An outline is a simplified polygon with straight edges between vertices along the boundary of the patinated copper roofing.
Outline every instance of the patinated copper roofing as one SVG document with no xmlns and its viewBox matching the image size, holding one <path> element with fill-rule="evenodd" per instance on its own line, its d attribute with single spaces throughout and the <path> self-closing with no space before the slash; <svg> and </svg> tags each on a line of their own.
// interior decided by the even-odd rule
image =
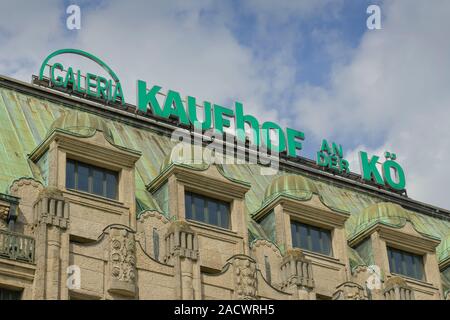
<svg viewBox="0 0 450 320">
<path fill-rule="evenodd" d="M 21 177 L 30 177 L 45 183 L 31 166 L 27 155 L 41 143 L 52 129 L 61 128 L 69 132 L 79 132 L 79 130 L 101 130 L 114 144 L 140 151 L 142 155 L 136 166 L 136 201 L 140 212 L 147 210 L 155 210 L 168 215 L 161 207 L 159 200 L 146 190 L 146 186 L 161 173 L 161 169 L 165 168 L 173 162 L 171 151 L 175 144 L 170 137 L 151 127 L 139 126 L 116 113 L 105 119 L 102 114 L 93 115 L 94 111 L 83 110 L 75 103 L 61 103 L 52 98 L 52 93 L 46 93 L 46 98 L 0 85 L 0 120 L 2 124 L 0 139 L 0 190 L 8 195 L 10 183 Z M 226 176 L 250 184 L 251 188 L 246 195 L 246 209 L 249 217 L 263 206 L 266 200 L 281 193 L 294 194 L 317 194 L 325 205 L 334 210 L 350 213 L 351 217 L 346 224 L 347 235 L 351 237 L 376 221 L 398 226 L 407 220 L 412 222 L 417 231 L 423 234 L 444 240 L 437 248 L 440 261 L 449 257 L 449 246 L 450 222 L 421 213 L 405 209 L 398 205 L 379 203 L 386 202 L 383 198 L 364 192 L 342 186 L 323 179 L 315 178 L 300 170 L 292 171 L 282 167 L 276 175 L 262 175 L 258 165 L 223 164 L 221 169 Z M 248 226 L 252 238 L 268 238 L 260 227 L 250 217 Z"/>
<path fill-rule="evenodd" d="M 382 224 L 396 228 L 402 228 L 408 220 L 417 232 L 427 237 L 435 239 L 440 239 L 440 234 L 427 225 L 422 223 L 422 222 L 416 213 L 406 210 L 397 204 L 385 202 L 380 202 L 367 207 L 359 213 L 354 215 L 350 218 L 353 228 L 347 228 L 348 234 L 350 239 L 356 236 L 360 233 L 370 228 L 376 224 Z"/>
<path fill-rule="evenodd" d="M 100 117 L 84 112 L 78 112 L 71 110 L 67 110 L 53 122 L 49 129 L 49 133 L 55 129 L 60 129 L 84 136 L 90 135 L 95 131 L 101 131 L 105 136 L 105 137 L 110 143 L 114 143 L 114 138 L 110 128 L 106 120 Z"/>
<path fill-rule="evenodd" d="M 291 174 L 293 175 L 286 175 L 280 176 L 272 180 L 270 184 L 266 189 L 264 196 L 264 201 L 269 201 L 275 197 L 282 194 L 291 196 L 296 197 L 302 199 L 309 199 L 313 193 L 318 193 L 315 183 L 311 180 L 305 177 L 298 175 Z"/>
</svg>

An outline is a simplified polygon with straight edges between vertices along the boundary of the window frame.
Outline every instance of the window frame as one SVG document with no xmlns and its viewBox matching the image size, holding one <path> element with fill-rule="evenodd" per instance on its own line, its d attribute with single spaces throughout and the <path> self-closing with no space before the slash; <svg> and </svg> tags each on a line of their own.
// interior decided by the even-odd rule
<svg viewBox="0 0 450 320">
<path fill-rule="evenodd" d="M 389 268 L 389 272 L 392 274 L 400 275 L 400 276 L 412 279 L 419 281 L 425 282 L 427 281 L 425 265 L 426 261 L 425 262 L 426 257 L 425 255 L 416 253 L 409 251 L 397 248 L 388 244 L 387 243 L 386 248 L 387 256 Z M 415 276 L 417 272 L 417 266 L 414 270 L 415 275 L 411 275 L 408 271 L 408 265 L 406 265 L 406 260 L 405 256 L 407 257 L 420 258 L 420 262 L 421 269 L 420 267 L 421 276 L 420 278 Z M 402 266 L 400 270 L 392 266 L 396 266 L 395 261 L 391 260 L 392 252 L 396 252 L 401 254 L 401 262 Z M 415 261 L 417 260 L 412 260 Z M 405 271 L 407 272 L 402 272 Z"/>
<path fill-rule="evenodd" d="M 72 158 L 67 158 L 65 168 L 65 186 L 67 190 L 73 190 L 73 191 L 86 193 L 90 195 L 104 198 L 110 200 L 119 201 L 119 187 L 120 171 L 112 170 L 107 168 L 92 164 L 88 162 L 82 161 Z M 81 189 L 79 186 L 79 174 L 78 169 L 80 164 L 88 168 L 87 181 L 87 190 Z M 103 175 L 102 180 L 102 194 L 96 193 L 94 191 L 94 179 L 93 175 L 96 170 L 100 171 Z M 108 175 L 115 177 L 114 190 L 114 197 L 108 196 Z M 73 182 L 69 187 L 69 173 L 68 169 L 70 164 L 74 165 L 73 174 Z"/>
<path fill-rule="evenodd" d="M 333 229 L 326 228 L 319 226 L 307 223 L 294 219 L 290 219 L 290 228 L 292 243 L 292 248 L 299 248 L 299 249 L 329 257 L 334 257 L 333 242 Z M 314 250 L 313 238 L 310 230 L 318 231 L 321 240 L 323 239 L 322 232 L 328 234 L 328 240 L 329 238 L 328 247 L 328 253 L 323 251 L 324 247 L 323 240 L 319 245 L 321 250 Z M 300 228 L 305 227 L 308 233 L 307 237 L 308 247 L 300 247 L 302 236 L 300 233 Z M 296 227 L 296 234 L 294 235 L 293 228 L 294 224 Z"/>
<path fill-rule="evenodd" d="M 2 287 L 0 287 L 0 301 L 15 300 L 22 300 L 23 293 L 23 289 L 13 289 Z M 13 295 L 13 297 L 9 299 L 3 299 L 5 294 Z"/>
<path fill-rule="evenodd" d="M 209 226 L 215 227 L 229 231 L 232 231 L 232 201 L 228 201 L 200 193 L 192 190 L 186 189 L 184 192 L 184 204 L 185 218 L 190 221 L 205 224 Z M 216 212 L 217 216 L 216 218 L 217 224 L 211 223 L 211 220 L 209 210 L 209 203 L 211 202 L 216 203 L 216 207 L 220 208 L 222 205 L 226 205 L 227 210 L 226 214 L 227 218 L 226 226 L 218 223 L 222 221 L 222 211 Z M 193 207 L 195 203 L 195 198 L 200 198 L 203 202 L 203 220 L 197 219 L 196 215 L 197 213 Z M 191 210 L 188 210 L 188 203 L 187 199 L 190 195 Z"/>
</svg>

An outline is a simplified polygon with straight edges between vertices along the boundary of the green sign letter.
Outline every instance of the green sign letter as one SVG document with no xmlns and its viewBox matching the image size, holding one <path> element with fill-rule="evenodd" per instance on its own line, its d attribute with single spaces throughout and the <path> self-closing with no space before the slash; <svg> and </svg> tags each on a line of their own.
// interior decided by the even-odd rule
<svg viewBox="0 0 450 320">
<path fill-rule="evenodd" d="M 287 141 L 288 147 L 288 156 L 293 157 L 297 157 L 297 154 L 296 149 L 301 150 L 302 148 L 302 143 L 296 140 L 304 140 L 304 133 L 290 128 L 286 128 Z"/>
<path fill-rule="evenodd" d="M 377 162 L 379 158 L 378 156 L 374 156 L 369 160 L 366 152 L 361 151 L 359 152 L 360 160 L 361 174 L 363 179 L 367 181 L 372 181 L 372 176 L 374 181 L 374 182 L 379 185 L 384 185 L 384 182 L 376 166 Z"/>
</svg>

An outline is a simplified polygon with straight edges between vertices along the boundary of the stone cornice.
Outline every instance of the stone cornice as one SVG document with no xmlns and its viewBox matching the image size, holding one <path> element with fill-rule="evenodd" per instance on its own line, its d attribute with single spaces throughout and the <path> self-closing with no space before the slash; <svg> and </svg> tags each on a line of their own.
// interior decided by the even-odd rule
<svg viewBox="0 0 450 320">
<path fill-rule="evenodd" d="M 159 175 L 146 187 L 149 192 L 154 192 L 160 188 L 169 178 L 170 176 L 174 175 L 178 181 L 186 185 L 190 189 L 195 189 L 205 191 L 220 192 L 221 196 L 232 200 L 236 198 L 244 198 L 246 192 L 250 189 L 249 185 L 232 181 L 224 177 L 223 179 L 218 178 L 203 174 L 198 170 L 190 169 L 173 163 L 169 168 Z"/>
<path fill-rule="evenodd" d="M 96 160 L 103 162 L 107 162 L 120 167 L 132 167 L 136 161 L 140 158 L 141 153 L 135 150 L 123 148 L 119 148 L 118 146 L 110 144 L 111 148 L 106 147 L 93 143 L 87 143 L 83 141 L 86 137 L 73 135 L 62 130 L 56 129 L 28 156 L 33 161 L 37 161 L 48 148 L 53 141 L 56 141 L 59 148 L 75 155 L 89 159 Z"/>
<path fill-rule="evenodd" d="M 336 212 L 325 207 L 321 208 L 312 205 L 311 200 L 307 201 L 302 201 L 281 195 L 269 205 L 252 217 L 257 221 L 262 218 L 265 214 L 271 210 L 279 204 L 281 204 L 284 211 L 293 217 L 298 218 L 303 221 L 317 225 L 334 228 L 337 227 L 343 227 L 346 220 L 349 218 L 350 214 L 341 212 Z"/>
<path fill-rule="evenodd" d="M 424 237 L 419 234 L 415 235 L 403 232 L 398 229 L 388 227 L 383 225 L 379 225 L 377 229 L 381 238 L 383 238 L 388 244 L 388 245 L 396 247 L 400 249 L 405 249 L 409 251 L 413 251 L 419 254 L 423 254 L 431 252 L 435 252 L 436 247 L 439 245 L 440 241 Z"/>
</svg>

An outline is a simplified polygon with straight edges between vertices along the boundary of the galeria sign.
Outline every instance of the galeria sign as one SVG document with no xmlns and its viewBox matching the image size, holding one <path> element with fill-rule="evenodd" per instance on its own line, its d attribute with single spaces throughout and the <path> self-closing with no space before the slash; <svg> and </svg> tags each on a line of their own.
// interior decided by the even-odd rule
<svg viewBox="0 0 450 320">
<path fill-rule="evenodd" d="M 109 66 L 95 56 L 84 51 L 76 49 L 64 49 L 53 52 L 42 63 L 39 74 L 39 79 L 43 81 L 44 75 L 44 70 L 50 59 L 59 55 L 68 53 L 83 56 L 99 64 L 109 75 L 111 79 L 106 79 L 106 78 L 89 72 L 84 74 L 79 70 L 74 70 L 71 66 L 65 67 L 59 61 L 49 66 L 49 76 L 51 84 L 57 88 L 70 88 L 75 92 L 99 99 L 109 102 L 125 104 L 125 101 L 121 84 L 119 79 Z"/>
<path fill-rule="evenodd" d="M 258 147 L 264 147 L 274 153 L 283 153 L 292 158 L 298 157 L 298 151 L 302 149 L 302 142 L 305 138 L 304 132 L 289 128 L 283 128 L 275 122 L 268 121 L 261 123 L 255 116 L 244 113 L 243 103 L 235 102 L 234 109 L 206 101 L 203 102 L 202 118 L 198 115 L 198 101 L 193 95 L 183 99 L 179 92 L 169 89 L 163 101 L 158 100 L 162 87 L 155 85 L 149 86 L 144 80 L 137 80 L 137 107 L 144 115 L 149 113 L 164 119 L 175 118 L 183 125 L 190 125 L 203 130 L 211 129 L 223 134 L 226 128 L 231 128 L 234 121 L 235 135 L 239 141 L 244 142 L 247 138 Z M 42 63 L 39 74 L 39 79 L 43 81 L 45 68 L 49 66 L 49 78 L 52 85 L 57 88 L 71 89 L 76 92 L 112 103 L 124 105 L 125 100 L 120 81 L 116 74 L 102 60 L 91 54 L 77 49 L 62 49 L 52 53 Z M 369 157 L 366 152 L 359 152 L 362 179 L 383 186 L 398 190 L 404 190 L 406 184 L 404 171 L 396 161 L 396 154 L 385 152 L 385 162 L 380 164 L 378 156 Z M 323 140 L 320 149 L 317 154 L 316 164 L 326 170 L 338 174 L 350 174 L 349 162 L 343 158 L 343 147 L 333 142 L 329 144 L 327 140 Z M 60 54 L 76 54 L 87 58 L 99 64 L 108 74 L 110 79 L 88 72 L 84 74 L 81 70 L 75 70 L 70 66 L 65 66 L 59 61 L 50 66 L 49 61 Z M 247 134 L 245 126 L 249 127 L 251 135 Z M 377 166 L 381 166 L 381 174 Z"/>
</svg>

